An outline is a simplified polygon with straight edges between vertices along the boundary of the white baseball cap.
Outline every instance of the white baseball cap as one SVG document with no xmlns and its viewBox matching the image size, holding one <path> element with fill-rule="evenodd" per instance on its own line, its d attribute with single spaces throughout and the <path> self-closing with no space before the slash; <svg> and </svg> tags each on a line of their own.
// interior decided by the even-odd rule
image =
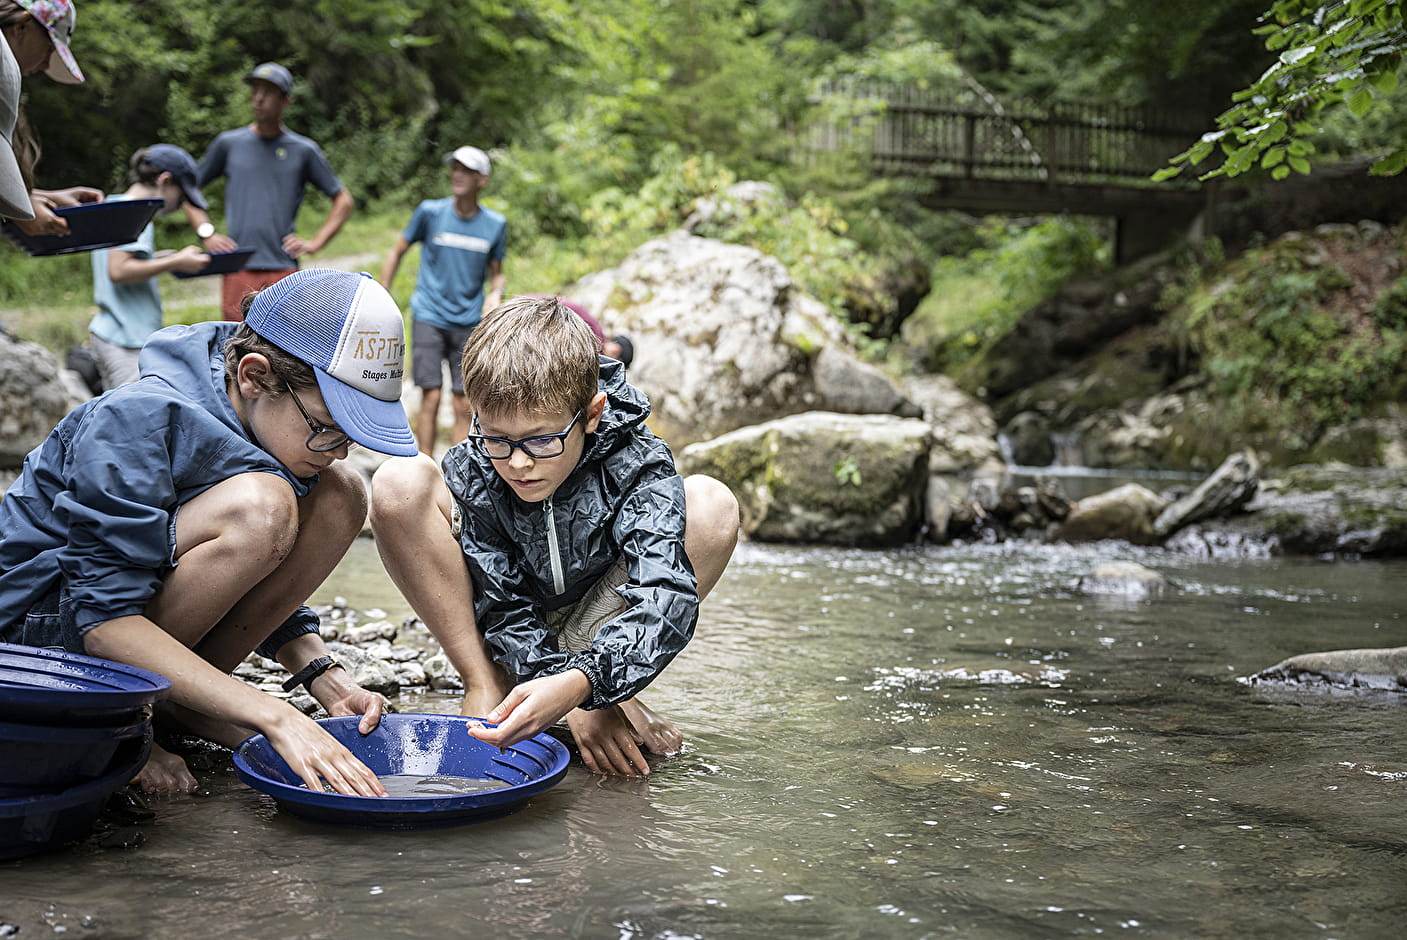
<svg viewBox="0 0 1407 940">
<path fill-rule="evenodd" d="M 459 163 L 468 169 L 486 176 L 490 176 L 491 166 L 488 155 L 481 149 L 470 146 L 462 146 L 445 156 L 445 164 Z"/>
<path fill-rule="evenodd" d="M 400 456 L 414 456 L 419 451 L 400 400 L 406 348 L 402 313 L 388 292 L 369 275 L 312 267 L 292 274 L 256 294 L 244 322 L 256 333 L 312 367 L 326 406 L 340 429 L 356 442 L 378 452 Z"/>
</svg>

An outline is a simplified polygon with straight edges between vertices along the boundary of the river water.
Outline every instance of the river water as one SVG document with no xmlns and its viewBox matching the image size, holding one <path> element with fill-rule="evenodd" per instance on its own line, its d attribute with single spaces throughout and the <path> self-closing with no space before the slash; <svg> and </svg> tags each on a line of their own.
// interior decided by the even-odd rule
<svg viewBox="0 0 1407 940">
<path fill-rule="evenodd" d="M 1400 937 L 1407 908 L 1407 698 L 1386 693 L 1334 694 L 1252 688 L 1237 679 L 1301 651 L 1407 644 L 1402 602 L 1407 562 L 1296 560 L 1212 561 L 1113 544 L 1080 547 L 1009 544 L 865 551 L 744 545 L 702 614 L 697 639 L 643 698 L 684 727 L 688 748 L 642 781 L 594 777 L 575 764 L 562 782 L 511 817 L 456 829 L 405 833 L 343 830 L 294 819 L 228 773 L 207 776 L 212 795 L 158 800 L 140 848 L 102 849 L 94 839 L 51 855 L 0 864 L 0 922 L 20 926 L 19 937 L 385 937 L 824 938 L 879 937 Z M 315 600 L 409 614 L 366 541 L 360 541 Z M 1175 590 L 1157 602 L 1082 596 L 1078 578 L 1098 560 L 1134 559 L 1165 574 Z M 457 711 L 455 695 L 404 693 L 401 711 Z"/>
</svg>

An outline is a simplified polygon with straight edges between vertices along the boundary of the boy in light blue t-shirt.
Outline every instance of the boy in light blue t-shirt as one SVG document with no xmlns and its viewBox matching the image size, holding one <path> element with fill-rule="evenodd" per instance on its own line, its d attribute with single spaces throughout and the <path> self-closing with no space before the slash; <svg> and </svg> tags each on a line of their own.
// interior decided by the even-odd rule
<svg viewBox="0 0 1407 940">
<path fill-rule="evenodd" d="M 487 183 L 491 168 L 488 156 L 479 148 L 464 146 L 447 155 L 452 196 L 421 202 L 383 265 L 381 284 L 389 290 L 403 256 L 412 244 L 422 244 L 420 266 L 410 304 L 412 312 L 412 381 L 423 392 L 415 423 L 415 433 L 420 451 L 433 455 L 444 364 L 449 364 L 454 419 L 451 444 L 463 440 L 470 431 L 459 358 L 465 342 L 485 312 L 501 303 L 506 279 L 501 266 L 506 252 L 506 222 L 503 215 L 479 203 L 479 195 Z"/>
<path fill-rule="evenodd" d="M 192 274 L 204 268 L 211 258 L 199 247 L 187 246 L 178 251 L 157 253 L 154 244 L 154 225 L 148 224 L 133 243 L 93 252 L 94 302 L 100 310 L 90 323 L 90 339 L 104 391 L 138 379 L 138 355 L 148 336 L 163 327 L 163 310 L 156 279 L 157 274 L 172 271 Z M 196 164 L 188 152 L 174 145 L 158 144 L 135 151 L 130 161 L 128 176 L 129 187 L 124 194 L 110 196 L 108 201 L 159 198 L 165 201 L 157 215 L 169 214 L 186 201 L 203 208 L 206 203 L 195 182 Z"/>
</svg>

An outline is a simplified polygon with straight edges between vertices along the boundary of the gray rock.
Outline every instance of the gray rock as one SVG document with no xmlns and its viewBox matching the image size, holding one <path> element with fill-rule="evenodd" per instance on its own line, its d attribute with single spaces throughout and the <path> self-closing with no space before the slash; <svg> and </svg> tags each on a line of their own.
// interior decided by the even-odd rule
<svg viewBox="0 0 1407 940">
<path fill-rule="evenodd" d="M 1089 541 L 1109 539 L 1121 539 L 1136 544 L 1151 544 L 1157 540 L 1153 525 L 1155 519 L 1168 502 L 1141 485 L 1131 483 L 1078 501 L 1068 516 L 1055 532 L 1055 539 L 1070 541 Z"/>
<path fill-rule="evenodd" d="M 1162 596 L 1168 590 L 1169 584 L 1161 574 L 1138 563 L 1126 561 L 1111 561 L 1098 564 L 1080 579 L 1080 588 L 1083 593 L 1094 595 L 1112 595 L 1135 599 L 1144 599 Z"/>
<path fill-rule="evenodd" d="M 1295 656 L 1247 678 L 1248 684 L 1292 684 L 1305 687 L 1382 690 L 1400 692 L 1407 691 L 1407 647 L 1340 650 L 1310 653 Z"/>
<path fill-rule="evenodd" d="M 1154 532 L 1161 539 L 1191 523 L 1214 517 L 1228 515 L 1243 508 L 1255 495 L 1258 487 L 1260 463 L 1253 452 L 1246 450 L 1228 457 L 1218 469 L 1190 493 L 1167 506 L 1158 516 L 1154 523 Z"/>
<path fill-rule="evenodd" d="M 50 352 L 37 344 L 21 341 L 0 329 L 0 468 L 18 468 L 29 452 L 43 441 L 61 418 L 82 400 L 64 382 L 60 365 Z"/>
<path fill-rule="evenodd" d="M 728 485 L 740 501 L 743 533 L 758 540 L 854 545 L 897 545 L 912 539 L 922 527 L 931 431 L 925 421 L 877 415 L 859 416 L 812 412 L 737 430 L 708 442 L 689 445 L 679 455 L 680 472 L 709 474 Z"/>
<path fill-rule="evenodd" d="M 398 632 L 398 626 L 386 620 L 379 620 L 348 628 L 343 634 L 341 638 L 344 642 L 359 645 L 365 645 L 377 640 L 394 640 Z"/>
<path fill-rule="evenodd" d="M 423 660 L 421 664 L 423 668 L 429 687 L 435 690 L 450 691 L 458 691 L 464 688 L 462 680 L 444 653 L 440 651 Z"/>
<path fill-rule="evenodd" d="M 355 646 L 340 642 L 327 643 L 330 651 L 348 671 L 352 680 L 357 684 L 371 691 L 387 695 L 393 695 L 399 692 L 400 684 L 395 670 L 391 664 Z"/>
<path fill-rule="evenodd" d="M 643 244 L 616 268 L 587 275 L 566 293 L 587 306 L 609 333 L 630 334 L 636 349 L 629 375 L 631 382 L 647 394 L 652 406 L 650 426 L 676 448 L 770 419 L 820 409 L 862 413 L 917 413 L 895 384 L 880 372 L 859 362 L 839 321 L 818 301 L 801 293 L 780 262 L 755 250 L 678 231 Z"/>
</svg>

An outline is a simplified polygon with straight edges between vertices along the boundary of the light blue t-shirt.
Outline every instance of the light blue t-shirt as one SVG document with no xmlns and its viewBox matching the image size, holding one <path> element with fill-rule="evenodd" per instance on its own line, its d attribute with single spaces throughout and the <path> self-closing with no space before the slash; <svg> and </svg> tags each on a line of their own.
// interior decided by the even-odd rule
<svg viewBox="0 0 1407 940">
<path fill-rule="evenodd" d="M 490 260 L 502 261 L 506 252 L 506 222 L 503 215 L 482 205 L 471 219 L 462 218 L 455 212 L 453 196 L 422 202 L 414 211 L 403 236 L 409 244 L 421 243 L 420 267 L 411 301 L 412 312 L 415 319 L 443 328 L 461 328 L 476 326 L 482 315 L 485 277 Z"/>
<path fill-rule="evenodd" d="M 129 349 L 140 348 L 151 334 L 163 327 L 163 313 L 156 277 L 129 283 L 115 284 L 108 274 L 109 253 L 114 250 L 126 251 L 144 260 L 154 256 L 154 226 L 149 223 L 134 242 L 113 248 L 95 251 L 91 254 L 94 285 L 94 301 L 100 310 L 88 326 L 91 333 L 109 343 Z M 109 203 L 129 199 L 125 193 L 108 197 Z"/>
</svg>

